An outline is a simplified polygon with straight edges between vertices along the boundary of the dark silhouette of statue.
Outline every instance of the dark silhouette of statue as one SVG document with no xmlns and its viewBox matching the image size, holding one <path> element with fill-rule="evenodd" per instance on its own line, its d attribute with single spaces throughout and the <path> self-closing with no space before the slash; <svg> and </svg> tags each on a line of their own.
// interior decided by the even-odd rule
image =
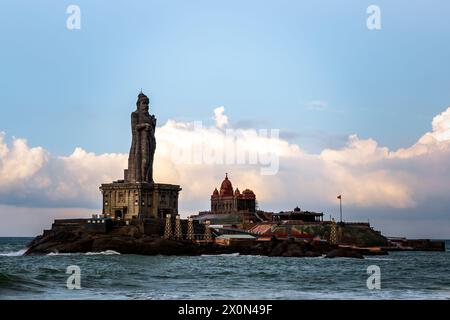
<svg viewBox="0 0 450 320">
<path fill-rule="evenodd" d="M 149 98 L 141 92 L 138 96 L 138 99 L 136 104 L 137 110 L 131 113 L 132 143 L 130 150 L 128 162 L 128 169 L 125 173 L 125 180 L 132 183 L 139 182 L 153 183 L 153 163 L 156 146 L 155 132 L 156 124 L 156 120 L 155 116 L 149 114 Z"/>
</svg>

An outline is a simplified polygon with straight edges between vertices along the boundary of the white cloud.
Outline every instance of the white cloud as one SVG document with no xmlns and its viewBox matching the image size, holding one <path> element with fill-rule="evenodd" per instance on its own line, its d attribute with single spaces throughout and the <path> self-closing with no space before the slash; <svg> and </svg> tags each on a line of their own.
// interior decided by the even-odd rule
<svg viewBox="0 0 450 320">
<path fill-rule="evenodd" d="M 445 111 L 438 115 L 433 118 L 432 123 L 432 131 L 426 133 L 412 146 L 408 148 L 404 148 L 400 149 L 392 154 L 393 157 L 404 158 L 410 158 L 433 153 L 445 152 L 450 149 L 450 107 L 445 110 Z"/>
<path fill-rule="evenodd" d="M 21 185 L 26 182 L 28 178 L 36 174 L 43 165 L 48 159 L 48 155 L 43 148 L 39 147 L 32 148 L 28 148 L 26 140 L 13 138 L 10 149 L 5 141 L 5 133 L 0 131 L 0 190 L 14 186 Z"/>
<path fill-rule="evenodd" d="M 433 137 L 438 141 L 449 141 L 450 139 L 450 108 L 448 108 L 448 109 L 435 117 L 434 118 L 432 122 L 432 126 L 433 130 L 432 133 Z"/>
<path fill-rule="evenodd" d="M 213 120 L 214 118 L 217 127 L 221 129 L 228 125 L 228 118 L 225 114 L 224 116 L 225 109 L 224 106 L 220 106 L 214 109 L 214 115 Z"/>
<path fill-rule="evenodd" d="M 221 148 L 215 144 L 225 133 L 211 128 L 196 131 L 194 124 L 170 120 L 157 129 L 157 151 L 155 157 L 155 180 L 164 183 L 180 184 L 182 188 L 180 206 L 182 212 L 191 213 L 208 208 L 210 195 L 213 189 L 219 186 L 225 172 L 228 172 L 234 186 L 240 189 L 249 188 L 254 190 L 262 208 L 289 209 L 291 204 L 307 204 L 319 207 L 326 207 L 336 203 L 336 194 L 343 194 L 346 205 L 357 207 L 412 208 L 432 198 L 446 198 L 450 191 L 449 165 L 450 161 L 450 108 L 433 119 L 431 132 L 426 133 L 417 143 L 408 148 L 391 151 L 387 148 L 379 146 L 374 139 L 363 139 L 351 134 L 345 147 L 338 149 L 326 149 L 318 154 L 308 154 L 298 146 L 280 138 L 270 142 L 254 135 L 253 129 L 242 130 L 251 140 L 239 148 L 276 148 L 279 155 L 280 171 L 274 176 L 261 176 L 258 165 L 236 165 L 198 164 L 175 160 L 171 151 L 175 148 L 190 148 L 189 141 L 205 141 L 210 145 Z M 124 153 L 95 155 L 77 147 L 70 156 L 54 157 L 40 147 L 29 147 L 24 139 L 14 139 L 9 146 L 5 141 L 5 134 L 0 134 L 0 203 L 21 206 L 76 207 L 100 207 L 100 193 L 98 188 L 101 184 L 122 178 L 128 155 Z M 221 106 L 215 109 L 216 127 L 223 127 L 229 122 Z"/>
<path fill-rule="evenodd" d="M 86 152 L 79 147 L 68 157 L 53 157 L 41 147 L 30 148 L 25 139 L 14 139 L 9 147 L 5 142 L 4 134 L 0 134 L 0 204 L 10 204 L 22 206 L 76 207 L 94 207 L 99 199 L 98 190 L 100 183 L 119 178 L 126 163 L 127 156 L 122 154 L 106 154 L 98 155 Z"/>
</svg>

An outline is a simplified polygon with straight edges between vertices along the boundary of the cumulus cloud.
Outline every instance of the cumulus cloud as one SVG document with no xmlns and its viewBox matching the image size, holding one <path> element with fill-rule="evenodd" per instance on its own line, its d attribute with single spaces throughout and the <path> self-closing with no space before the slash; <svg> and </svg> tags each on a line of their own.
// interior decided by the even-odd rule
<svg viewBox="0 0 450 320">
<path fill-rule="evenodd" d="M 449 150 L 450 142 L 450 107 L 443 112 L 433 118 L 432 125 L 432 131 L 426 133 L 412 146 L 408 148 L 403 148 L 393 153 L 393 157 L 404 158 L 411 158 L 434 153 L 446 152 Z"/>
<path fill-rule="evenodd" d="M 326 207 L 336 202 L 336 195 L 343 194 L 346 204 L 355 207 L 412 208 L 431 199 L 447 197 L 450 191 L 450 147 L 450 108 L 433 118 L 431 131 L 425 134 L 411 147 L 391 151 L 371 139 L 362 139 L 352 134 L 344 147 L 336 149 L 326 149 L 318 154 L 307 153 L 298 146 L 278 137 L 265 136 L 253 129 L 240 129 L 241 139 L 230 150 L 226 145 L 226 130 L 217 130 L 228 125 L 228 119 L 222 106 L 214 110 L 215 126 L 198 128 L 195 124 L 170 120 L 156 130 L 158 143 L 155 158 L 155 180 L 162 183 L 180 184 L 183 189 L 180 200 L 180 210 L 185 213 L 191 213 L 208 208 L 210 195 L 213 189 L 219 185 L 227 171 L 234 185 L 240 189 L 250 188 L 254 190 L 262 209 L 288 209 L 291 205 L 307 203 L 310 207 Z M 41 147 L 29 147 L 24 139 L 14 139 L 7 145 L 4 132 L 0 137 L 0 203 L 21 206 L 76 207 L 100 207 L 100 195 L 98 188 L 101 184 L 122 178 L 128 155 L 124 153 L 96 155 L 77 147 L 70 156 L 52 156 Z M 260 169 L 264 162 L 250 163 L 248 158 L 256 150 L 272 151 L 277 155 L 279 163 L 278 173 L 270 176 L 261 175 Z M 226 161 L 232 149 L 247 154 L 247 161 L 230 163 Z M 205 153 L 209 154 L 210 161 L 205 161 Z M 184 153 L 191 154 L 190 158 L 183 158 Z M 200 145 L 203 149 L 196 149 Z"/>
<path fill-rule="evenodd" d="M 118 178 L 126 163 L 127 156 L 122 154 L 107 154 L 97 155 L 87 152 L 80 148 L 76 148 L 72 154 L 68 156 L 53 157 L 41 147 L 29 147 L 25 139 L 13 139 L 9 147 L 5 141 L 5 133 L 0 135 L 0 204 L 5 204 L 21 206 L 54 207 L 97 207 L 99 198 L 98 193 L 98 188 L 102 182 L 111 181 Z"/>
<path fill-rule="evenodd" d="M 0 188 L 5 188 L 23 184 L 27 182 L 27 179 L 35 175 L 42 166 L 48 159 L 48 155 L 44 149 L 40 147 L 28 148 L 26 140 L 13 138 L 10 148 L 8 146 L 5 142 L 5 133 L 0 131 Z"/>
<path fill-rule="evenodd" d="M 214 115 L 213 120 L 214 118 L 217 127 L 222 129 L 223 128 L 228 124 L 228 117 L 224 114 L 225 110 L 224 106 L 221 106 L 214 109 Z"/>
</svg>

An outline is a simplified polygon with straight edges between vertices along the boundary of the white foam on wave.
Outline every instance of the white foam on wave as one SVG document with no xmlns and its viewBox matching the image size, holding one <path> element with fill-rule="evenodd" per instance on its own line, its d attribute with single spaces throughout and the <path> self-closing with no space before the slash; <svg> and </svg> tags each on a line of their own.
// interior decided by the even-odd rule
<svg viewBox="0 0 450 320">
<path fill-rule="evenodd" d="M 52 252 L 47 254 L 47 256 L 61 256 L 80 255 L 85 255 L 89 256 L 96 255 L 120 255 L 120 253 L 116 251 L 112 250 L 108 250 L 104 251 L 95 252 L 77 253 L 66 253 Z"/>
<path fill-rule="evenodd" d="M 246 255 L 239 255 L 242 257 L 258 258 L 263 258 L 267 256 L 262 255 L 252 255 L 248 254 Z"/>
<path fill-rule="evenodd" d="M 238 253 L 232 253 L 230 254 L 215 254 L 217 255 L 212 254 L 208 255 L 209 254 L 203 254 L 200 256 L 217 257 L 236 257 L 241 255 Z"/>
<path fill-rule="evenodd" d="M 21 250 L 13 252 L 2 252 L 1 251 L 0 256 L 6 256 L 10 257 L 19 256 L 23 256 L 23 254 L 28 250 L 26 249 L 21 249 Z"/>
<path fill-rule="evenodd" d="M 84 255 L 120 255 L 120 253 L 116 251 L 112 250 L 105 250 L 107 251 L 95 252 L 88 252 Z"/>
<path fill-rule="evenodd" d="M 48 256 L 64 256 L 73 255 L 70 253 L 63 253 L 55 252 L 51 252 L 46 255 Z"/>
</svg>

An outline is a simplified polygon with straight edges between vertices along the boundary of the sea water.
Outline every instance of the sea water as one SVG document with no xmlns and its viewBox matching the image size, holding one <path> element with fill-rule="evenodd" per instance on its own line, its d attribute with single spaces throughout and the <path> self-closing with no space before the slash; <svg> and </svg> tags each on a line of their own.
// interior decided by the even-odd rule
<svg viewBox="0 0 450 320">
<path fill-rule="evenodd" d="M 346 258 L 326 259 L 322 257 L 312 258 L 296 258 L 249 256 L 243 256 L 238 254 L 188 257 L 176 256 L 155 256 L 121 255 L 113 251 L 79 254 L 53 254 L 42 256 L 23 256 L 25 246 L 32 238 L 0 238 L 0 299 L 450 299 L 450 251 L 442 252 L 392 252 L 386 256 L 370 256 L 363 260 Z M 367 288 L 367 280 L 369 276 L 366 269 L 371 265 L 379 266 L 381 273 L 381 290 Z M 67 279 L 72 275 L 66 273 L 68 266 L 79 266 L 81 289 L 68 290 Z M 445 244 L 449 248 L 450 242 Z"/>
</svg>

